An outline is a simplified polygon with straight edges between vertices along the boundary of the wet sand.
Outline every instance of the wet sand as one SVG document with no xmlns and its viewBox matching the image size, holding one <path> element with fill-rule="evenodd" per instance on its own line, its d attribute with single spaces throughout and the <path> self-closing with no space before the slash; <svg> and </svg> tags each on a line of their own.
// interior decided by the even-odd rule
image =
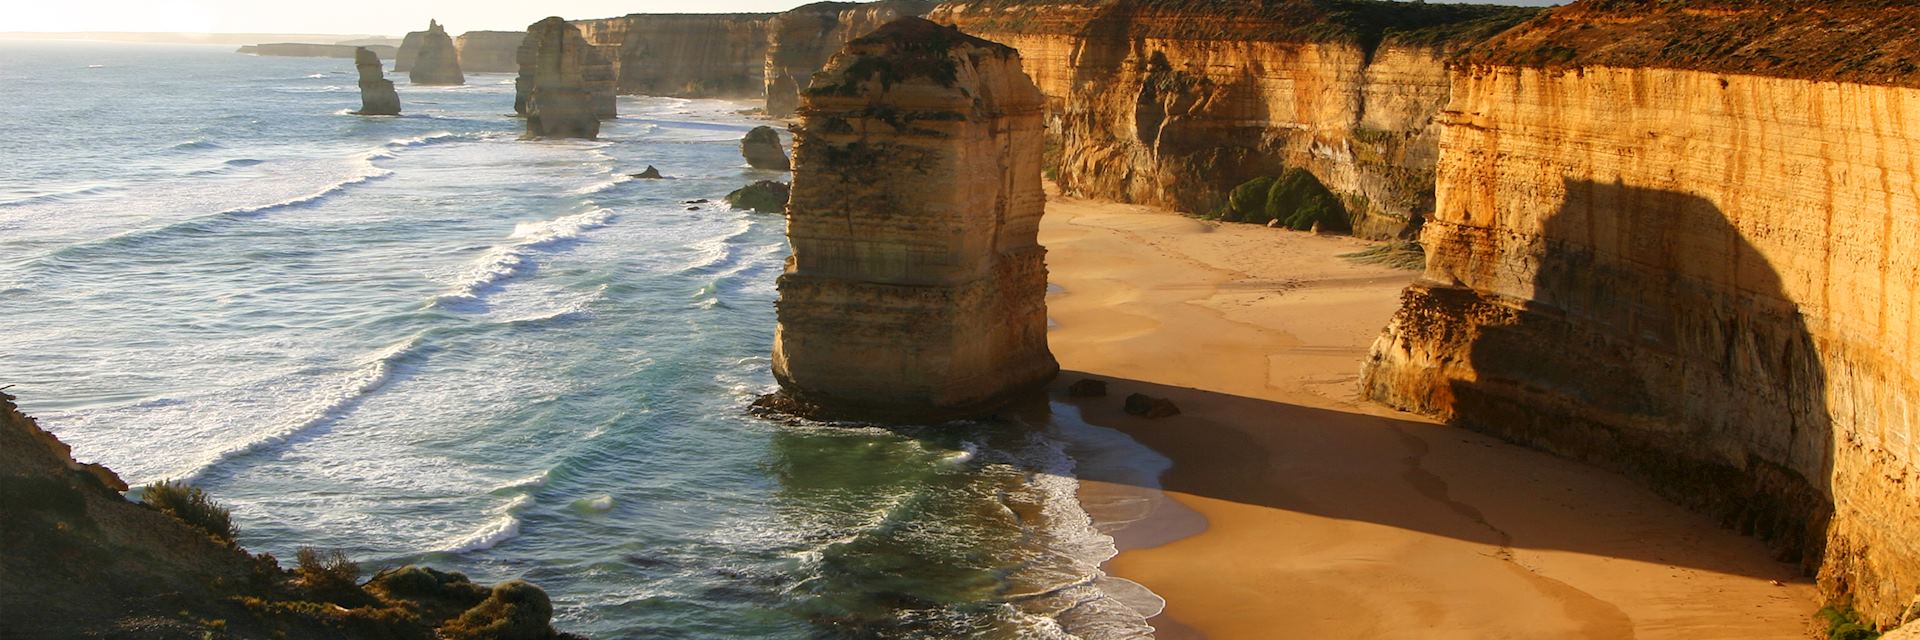
<svg viewBox="0 0 1920 640">
<path fill-rule="evenodd" d="M 1722 529 L 1705 517 L 1673 506 L 1623 477 L 1367 403 L 1357 395 L 1358 374 L 1369 346 L 1398 304 L 1398 291 L 1416 274 L 1337 258 L 1371 245 L 1358 240 L 1195 220 L 1143 207 L 1055 197 L 1040 230 L 1057 292 L 1049 297 L 1052 348 L 1064 368 L 1053 395 L 1076 405 L 1087 422 L 1120 430 L 1174 460 L 1162 481 L 1167 496 L 1148 517 L 1115 533 L 1122 553 L 1107 564 L 1111 573 L 1143 584 L 1168 601 L 1164 613 L 1152 620 L 1163 638 L 1803 638 L 1816 605 L 1814 588 L 1793 566 L 1772 561 L 1762 543 Z M 1135 391 L 1173 399 L 1183 414 L 1156 421 L 1121 412 L 1122 398 Z M 1142 491 L 1096 468 L 1082 468 L 1082 495 L 1098 518 L 1101 495 Z M 1064 386 L 1087 376 L 1109 381 L 1108 398 L 1066 400 Z"/>
</svg>

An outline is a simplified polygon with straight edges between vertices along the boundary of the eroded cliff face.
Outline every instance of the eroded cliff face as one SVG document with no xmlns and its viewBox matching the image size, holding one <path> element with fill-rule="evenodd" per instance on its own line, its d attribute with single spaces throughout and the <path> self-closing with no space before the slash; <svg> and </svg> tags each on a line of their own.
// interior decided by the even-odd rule
<svg viewBox="0 0 1920 640">
<path fill-rule="evenodd" d="M 871 3 L 839 2 L 815 2 L 771 17 L 768 28 L 768 43 L 764 69 L 765 112 L 771 117 L 787 117 L 798 108 L 800 92 L 807 87 L 813 74 L 824 68 L 832 55 L 853 39 L 863 36 L 899 17 L 927 15 L 935 3 L 925 0 L 885 0 Z"/>
<path fill-rule="evenodd" d="M 513 73 L 518 71 L 517 52 L 526 35 L 523 31 L 469 31 L 456 38 L 455 43 L 459 65 L 463 72 Z"/>
<path fill-rule="evenodd" d="M 1051 379 L 1058 368 L 1046 345 L 1045 250 L 1036 241 L 1045 199 L 1040 180 L 1042 99 L 1013 50 L 916 18 L 902 18 L 850 43 L 814 81 L 801 103 L 787 228 L 794 252 L 780 281 L 773 365 L 788 410 L 808 415 L 927 422 L 977 415 Z"/>
<path fill-rule="evenodd" d="M 1723 73 L 1699 61 L 1674 63 L 1691 69 L 1610 67 L 1585 60 L 1625 60 L 1615 46 L 1662 33 L 1678 46 L 1714 38 L 1712 19 L 1689 30 L 1668 29 L 1660 7 L 1617 1 L 1577 4 L 1494 42 L 1474 59 L 1524 59 L 1505 49 L 1582 42 L 1589 49 L 1552 53 L 1556 67 L 1481 62 L 1456 69 L 1441 126 L 1436 213 L 1425 229 L 1428 269 L 1373 350 L 1362 385 L 1371 398 L 1639 475 L 1662 493 L 1720 516 L 1725 523 L 1771 541 L 1780 557 L 1818 567 L 1822 588 L 1883 624 L 1891 624 L 1920 590 L 1920 419 L 1914 407 L 1920 295 L 1920 89 Z M 1780 29 L 1849 28 L 1845 13 L 1800 21 L 1788 15 L 1754 21 Z M 1539 39 L 1532 29 L 1560 29 L 1568 19 L 1588 22 L 1589 40 Z M 1686 20 L 1712 14 L 1672 4 Z"/>
<path fill-rule="evenodd" d="M 1358 234 L 1391 236 L 1432 210 L 1433 174 L 1438 135 L 1433 118 L 1448 98 L 1445 57 L 1531 14 L 1529 10 L 1355 3 L 1248 3 L 1108 1 L 1094 3 L 980 1 L 947 2 L 934 10 L 932 19 L 1019 49 L 1029 73 L 1046 95 L 1057 180 L 1066 192 L 1208 214 L 1222 206 L 1230 188 L 1254 177 L 1278 175 L 1287 167 L 1305 167 L 1345 201 Z"/>
<path fill-rule="evenodd" d="M 612 62 L 617 92 L 624 94 L 702 98 L 760 98 L 767 42 L 766 21 L 774 14 L 631 14 L 624 17 L 575 21 L 589 43 L 602 48 Z"/>
</svg>

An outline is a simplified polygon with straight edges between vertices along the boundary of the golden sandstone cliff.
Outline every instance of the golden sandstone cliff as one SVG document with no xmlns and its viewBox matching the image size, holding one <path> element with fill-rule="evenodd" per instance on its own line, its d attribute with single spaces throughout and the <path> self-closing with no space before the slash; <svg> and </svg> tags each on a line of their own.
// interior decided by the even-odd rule
<svg viewBox="0 0 1920 640">
<path fill-rule="evenodd" d="M 469 31 L 454 39 L 459 65 L 463 72 L 513 73 L 518 71 L 517 51 L 527 34 L 522 31 Z"/>
<path fill-rule="evenodd" d="M 575 21 L 588 42 L 602 49 L 613 63 L 614 77 L 618 93 L 663 96 L 712 98 L 757 98 L 761 96 L 765 61 L 767 20 L 774 14 L 632 14 L 624 17 Z"/>
<path fill-rule="evenodd" d="M 1431 210 L 1438 131 L 1432 119 L 1449 98 L 1445 57 L 1534 13 L 1527 9 L 1330 1 L 1252 2 L 1117 0 L 1082 2 L 1067 0 L 961 0 L 940 5 L 930 18 L 1019 49 L 1029 72 L 1047 96 L 1055 178 L 1067 193 L 1157 205 L 1203 215 L 1219 209 L 1232 187 L 1254 177 L 1278 175 L 1288 167 L 1305 167 L 1345 201 L 1359 235 L 1392 236 Z"/>
<path fill-rule="evenodd" d="M 1640 476 L 1658 490 L 1773 543 L 1781 558 L 1817 567 L 1825 593 L 1881 624 L 1892 624 L 1920 591 L 1920 420 L 1915 409 L 1920 292 L 1920 69 L 1920 14 L 1904 3 L 1862 0 L 1801 5 L 1733 0 L 1674 2 L 1589 0 L 1558 9 L 1468 53 L 1451 72 L 1451 96 L 1440 121 L 1436 212 L 1425 228 L 1429 266 L 1374 349 L 1363 384 L 1372 398 Z"/>
<path fill-rule="evenodd" d="M 928 421 L 976 415 L 1052 379 L 1058 368 L 1046 345 L 1045 250 L 1036 241 L 1045 199 L 1041 184 L 1042 98 L 1012 49 L 910 16 L 851 42 L 814 81 L 801 101 L 794 150 L 794 179 L 788 213 L 788 236 L 794 250 L 779 284 L 773 370 L 782 390 L 774 406 L 806 415 Z"/>
<path fill-rule="evenodd" d="M 802 6 L 773 16 L 769 22 L 763 75 L 766 114 L 773 117 L 787 117 L 798 108 L 800 92 L 807 87 L 813 74 L 824 68 L 830 57 L 851 40 L 860 37 L 897 18 L 911 16 L 925 16 L 935 4 L 926 0 L 883 0 L 869 3 L 843 2 L 818 2 Z"/>
</svg>

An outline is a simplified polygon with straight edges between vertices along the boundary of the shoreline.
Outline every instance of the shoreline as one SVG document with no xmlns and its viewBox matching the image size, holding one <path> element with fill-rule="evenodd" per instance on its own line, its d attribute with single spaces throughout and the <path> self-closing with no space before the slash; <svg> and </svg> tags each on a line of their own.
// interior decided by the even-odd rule
<svg viewBox="0 0 1920 640">
<path fill-rule="evenodd" d="M 1172 461 L 1156 489 L 1093 463 L 1079 471 L 1082 508 L 1108 527 L 1120 553 L 1103 567 L 1110 575 L 1142 585 L 1167 602 L 1162 614 L 1149 620 L 1162 638 L 1265 638 L 1274 636 L 1468 638 L 1543 636 L 1599 638 L 1731 637 L 1800 639 L 1817 604 L 1814 586 L 1791 565 L 1773 562 L 1760 541 L 1741 537 L 1621 476 L 1367 403 L 1357 395 L 1358 372 L 1367 350 L 1417 273 L 1338 258 L 1376 243 L 1244 225 L 1211 223 L 1141 206 L 1053 196 L 1040 230 L 1051 268 L 1051 344 L 1063 372 L 1050 388 L 1053 402 L 1075 406 L 1086 423 L 1118 430 Z M 1123 414 L 1120 399 L 1135 391 L 1174 400 L 1184 414 L 1154 421 Z M 1146 515 L 1124 523 L 1102 508 L 1106 495 L 1165 494 Z M 1064 387 L 1084 377 L 1108 381 L 1106 398 L 1065 398 Z"/>
</svg>

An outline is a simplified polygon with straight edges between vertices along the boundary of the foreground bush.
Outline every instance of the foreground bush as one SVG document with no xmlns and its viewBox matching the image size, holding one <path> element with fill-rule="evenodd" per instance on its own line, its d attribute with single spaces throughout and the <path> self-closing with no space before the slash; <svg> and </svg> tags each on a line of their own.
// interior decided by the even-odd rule
<svg viewBox="0 0 1920 640">
<path fill-rule="evenodd" d="M 188 524 L 204 530 L 214 537 L 228 544 L 233 543 L 236 533 L 229 510 L 213 502 L 201 489 L 170 481 L 160 481 L 146 486 L 142 492 L 142 502 Z"/>
</svg>

